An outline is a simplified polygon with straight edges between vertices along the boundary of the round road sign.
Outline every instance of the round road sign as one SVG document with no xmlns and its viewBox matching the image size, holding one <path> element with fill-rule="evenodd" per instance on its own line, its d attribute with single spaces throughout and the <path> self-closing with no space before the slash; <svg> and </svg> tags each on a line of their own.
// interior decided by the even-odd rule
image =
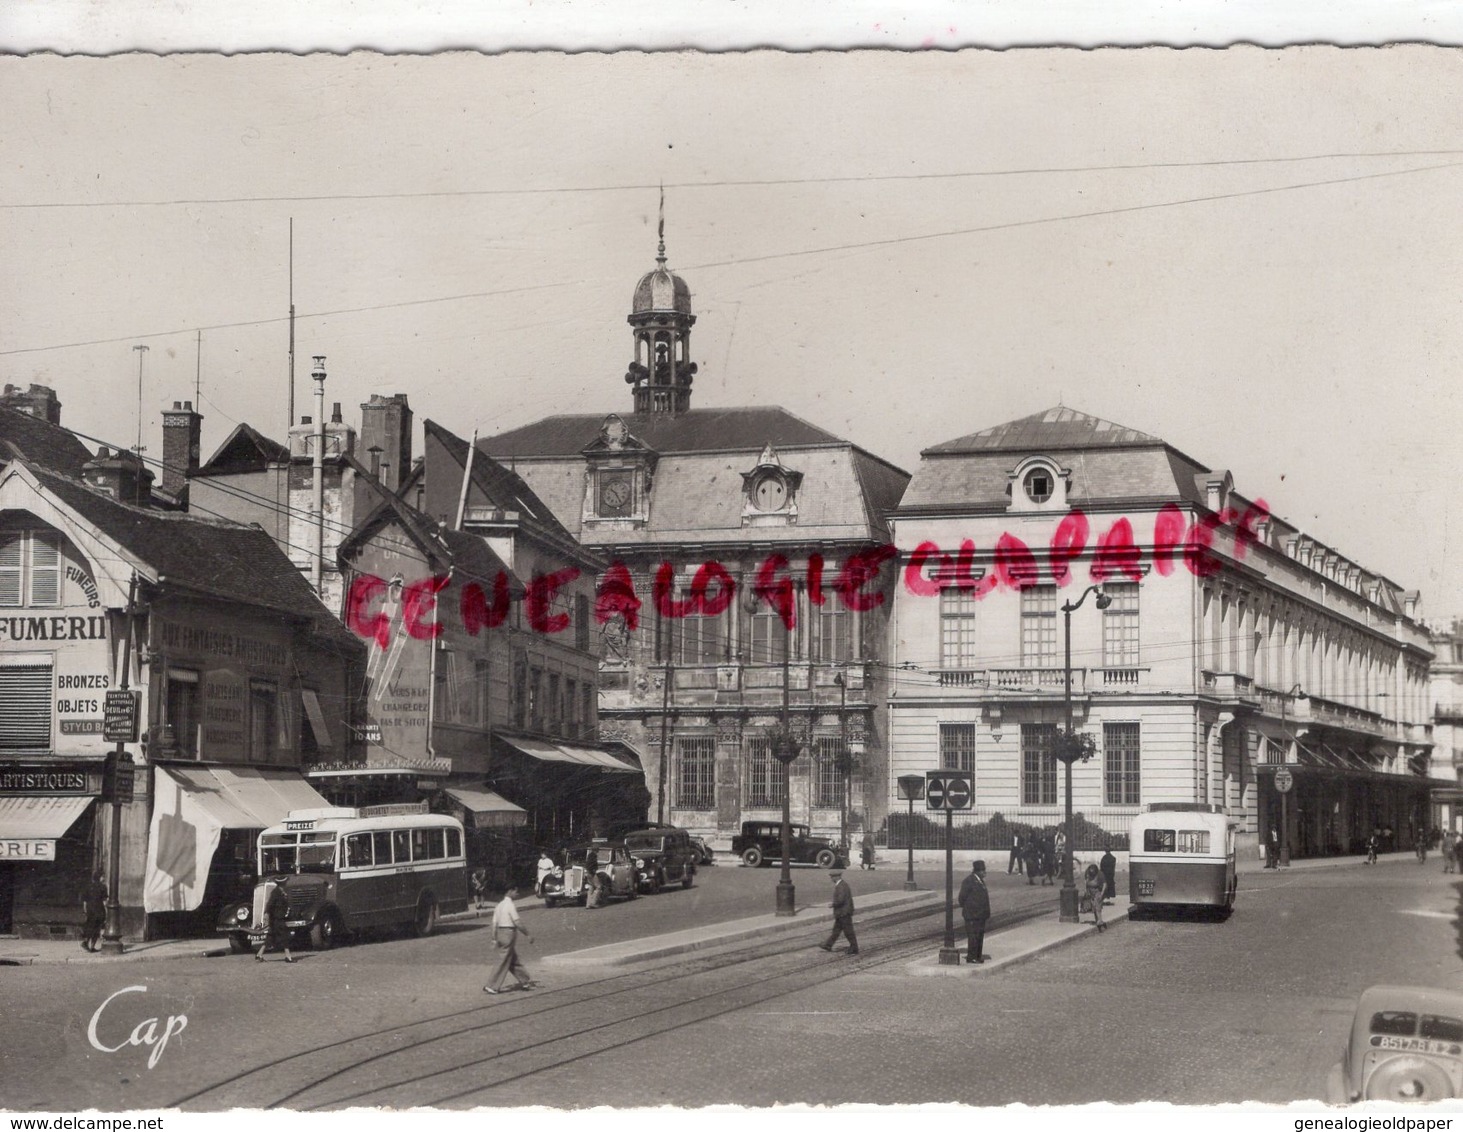
<svg viewBox="0 0 1463 1132">
<path fill-rule="evenodd" d="M 953 778 L 947 782 L 946 787 L 947 808 L 953 810 L 961 810 L 971 808 L 972 794 L 970 782 L 963 778 Z"/>
<path fill-rule="evenodd" d="M 1294 779 L 1292 773 L 1287 769 L 1282 767 L 1275 772 L 1274 779 L 1274 786 L 1277 791 L 1283 794 L 1290 792 L 1294 784 Z"/>
<path fill-rule="evenodd" d="M 947 780 L 941 777 L 933 777 L 927 780 L 925 794 L 928 810 L 942 810 L 946 808 L 946 802 Z"/>
</svg>

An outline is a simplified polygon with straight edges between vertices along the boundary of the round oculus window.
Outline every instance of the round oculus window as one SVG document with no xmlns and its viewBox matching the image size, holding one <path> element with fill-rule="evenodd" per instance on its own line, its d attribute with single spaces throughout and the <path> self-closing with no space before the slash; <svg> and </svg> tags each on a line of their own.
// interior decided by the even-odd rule
<svg viewBox="0 0 1463 1132">
<path fill-rule="evenodd" d="M 787 503 L 787 486 L 782 477 L 776 474 L 768 474 L 758 479 L 753 488 L 752 497 L 753 504 L 758 510 L 767 512 L 781 510 Z"/>
<path fill-rule="evenodd" d="M 1040 504 L 1046 502 L 1052 497 L 1054 490 L 1054 480 L 1051 472 L 1044 468 L 1034 468 L 1028 472 L 1024 478 L 1023 485 L 1026 496 L 1031 502 Z"/>
</svg>

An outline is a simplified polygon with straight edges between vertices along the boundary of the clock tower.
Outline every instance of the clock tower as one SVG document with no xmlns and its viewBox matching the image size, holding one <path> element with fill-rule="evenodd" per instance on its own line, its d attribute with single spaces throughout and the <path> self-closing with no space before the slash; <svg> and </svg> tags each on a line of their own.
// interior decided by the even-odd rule
<svg viewBox="0 0 1463 1132">
<path fill-rule="evenodd" d="M 586 528 L 632 529 L 643 526 L 648 519 L 650 493 L 658 455 L 630 433 L 625 421 L 612 413 L 602 422 L 598 436 L 582 452 L 587 464 L 586 486 L 582 519 Z"/>
<path fill-rule="evenodd" d="M 667 269 L 664 238 L 664 218 L 662 214 L 659 227 L 659 240 L 656 269 L 643 276 L 635 288 L 628 322 L 633 329 L 634 357 L 625 376 L 626 382 L 633 386 L 634 412 L 637 416 L 655 414 L 675 415 L 688 410 L 693 379 L 698 367 L 689 360 L 690 329 L 697 319 L 692 312 L 689 287 L 684 280 Z"/>
</svg>

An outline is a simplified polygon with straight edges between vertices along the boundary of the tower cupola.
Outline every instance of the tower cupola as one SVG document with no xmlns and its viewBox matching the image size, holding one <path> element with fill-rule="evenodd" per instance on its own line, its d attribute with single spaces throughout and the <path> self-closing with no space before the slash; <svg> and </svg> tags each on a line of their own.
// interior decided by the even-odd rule
<svg viewBox="0 0 1463 1132">
<path fill-rule="evenodd" d="M 656 268 L 642 277 L 635 289 L 628 321 L 633 329 L 634 357 L 625 376 L 626 382 L 633 386 L 635 414 L 674 414 L 689 410 L 691 386 L 698 367 L 688 359 L 690 330 L 696 319 L 692 311 L 689 285 L 666 267 L 663 200 Z"/>
</svg>

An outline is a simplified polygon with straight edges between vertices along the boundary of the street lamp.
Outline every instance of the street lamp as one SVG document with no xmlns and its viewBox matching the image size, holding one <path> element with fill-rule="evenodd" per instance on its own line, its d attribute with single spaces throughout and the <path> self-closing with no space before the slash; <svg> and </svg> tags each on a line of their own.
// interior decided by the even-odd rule
<svg viewBox="0 0 1463 1132">
<path fill-rule="evenodd" d="M 1065 923 L 1079 923 L 1079 902 L 1073 874 L 1074 843 L 1072 821 L 1072 762 L 1090 757 L 1091 747 L 1076 738 L 1073 726 L 1071 642 L 1071 614 L 1083 604 L 1088 594 L 1096 593 L 1095 603 L 1099 609 L 1106 609 L 1113 599 L 1101 592 L 1100 584 L 1090 585 L 1075 601 L 1067 601 L 1061 606 L 1064 617 L 1064 707 L 1065 729 L 1057 748 L 1056 755 L 1065 765 L 1065 851 L 1062 863 L 1062 885 L 1059 897 L 1059 920 Z"/>
<path fill-rule="evenodd" d="M 848 725 L 846 707 L 847 683 L 843 670 L 834 675 L 834 683 L 840 688 L 840 749 L 838 765 L 841 777 L 840 822 L 840 846 L 845 855 L 849 855 L 849 845 L 848 830 L 851 763 L 848 746 Z"/>
<path fill-rule="evenodd" d="M 897 780 L 898 796 L 903 799 L 907 799 L 909 804 L 909 814 L 906 838 L 908 850 L 907 876 L 904 885 L 904 891 L 913 891 L 917 889 L 913 871 L 913 814 L 914 802 L 923 798 L 925 778 L 922 774 L 900 776 Z"/>
<path fill-rule="evenodd" d="M 1280 812 L 1279 849 L 1277 866 L 1288 868 L 1291 862 L 1288 809 L 1288 797 L 1289 789 L 1281 790 L 1277 788 L 1280 798 Z M 1292 698 L 1302 699 L 1307 698 L 1300 684 L 1296 683 L 1280 700 L 1282 734 L 1285 734 L 1286 702 Z"/>
<path fill-rule="evenodd" d="M 774 729 L 771 739 L 772 754 L 782 764 L 782 788 L 781 873 L 775 896 L 775 915 L 780 916 L 795 916 L 795 890 L 790 871 L 791 841 L 790 786 L 790 765 L 799 755 L 799 744 L 792 730 L 790 715 L 790 675 L 791 629 L 784 621 L 783 698 L 780 724 Z"/>
</svg>

